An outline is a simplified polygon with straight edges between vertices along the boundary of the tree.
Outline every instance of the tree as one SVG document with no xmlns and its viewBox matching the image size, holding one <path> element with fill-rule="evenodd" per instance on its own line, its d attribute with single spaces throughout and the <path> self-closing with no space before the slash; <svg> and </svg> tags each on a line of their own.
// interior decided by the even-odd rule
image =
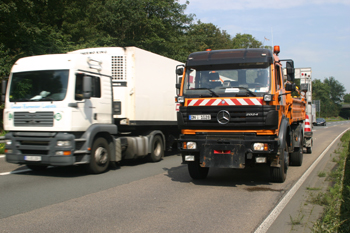
<svg viewBox="0 0 350 233">
<path fill-rule="evenodd" d="M 340 104 L 342 101 L 345 94 L 345 89 L 343 85 L 344 84 L 339 83 L 334 77 L 328 77 L 330 78 L 325 78 L 324 83 L 329 86 L 329 92 L 331 100 L 336 104 Z"/>
<path fill-rule="evenodd" d="M 235 37 L 232 40 L 232 48 L 236 49 L 243 48 L 260 48 L 263 46 L 262 42 L 259 41 L 255 39 L 252 35 L 248 34 L 243 34 L 237 33 Z"/>
<path fill-rule="evenodd" d="M 350 94 L 348 93 L 349 94 L 345 94 L 343 97 L 345 103 L 350 103 Z"/>
</svg>

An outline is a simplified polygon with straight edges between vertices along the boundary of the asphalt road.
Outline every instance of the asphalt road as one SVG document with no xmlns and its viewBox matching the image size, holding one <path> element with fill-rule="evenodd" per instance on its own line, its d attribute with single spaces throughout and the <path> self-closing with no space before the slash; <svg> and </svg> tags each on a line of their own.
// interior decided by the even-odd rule
<svg viewBox="0 0 350 233">
<path fill-rule="evenodd" d="M 302 167 L 289 167 L 287 179 L 283 184 L 270 183 L 268 168 L 264 166 L 249 168 L 242 170 L 220 169 L 211 169 L 208 178 L 202 181 L 194 181 L 189 177 L 186 165 L 181 165 L 181 158 L 176 155 L 167 155 L 162 162 L 155 163 L 147 163 L 139 160 L 123 163 L 120 168 L 103 174 L 95 175 L 89 175 L 79 166 L 50 168 L 43 172 L 34 172 L 27 170 L 25 166 L 4 163 L 4 158 L 0 158 L 0 232 L 159 232 L 254 232 L 293 186 L 307 169 L 323 151 L 341 132 L 350 127 L 350 121 L 342 123 L 327 123 L 326 127 L 315 127 L 313 154 L 304 154 L 304 161 Z M 19 172 L 14 174 L 10 171 Z"/>
</svg>

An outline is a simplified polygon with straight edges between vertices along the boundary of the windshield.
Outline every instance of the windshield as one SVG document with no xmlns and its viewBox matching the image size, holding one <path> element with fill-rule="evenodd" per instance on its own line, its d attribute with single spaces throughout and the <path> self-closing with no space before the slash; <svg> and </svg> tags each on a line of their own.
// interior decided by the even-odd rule
<svg viewBox="0 0 350 233">
<path fill-rule="evenodd" d="M 66 95 L 69 70 L 46 70 L 44 71 L 35 71 L 25 72 L 13 73 L 10 90 L 9 97 L 10 95 L 10 102 L 14 102 L 41 101 L 60 101 L 64 99 Z"/>
<path fill-rule="evenodd" d="M 186 95 L 213 96 L 261 96 L 270 90 L 270 68 L 259 68 L 237 69 L 225 69 L 203 70 L 189 68 L 186 72 L 184 83 L 184 94 Z"/>
</svg>

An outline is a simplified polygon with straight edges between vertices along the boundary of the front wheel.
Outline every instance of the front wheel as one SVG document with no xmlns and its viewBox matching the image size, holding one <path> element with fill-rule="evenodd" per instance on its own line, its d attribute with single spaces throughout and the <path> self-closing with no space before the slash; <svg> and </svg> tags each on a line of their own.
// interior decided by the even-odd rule
<svg viewBox="0 0 350 233">
<path fill-rule="evenodd" d="M 287 144 L 285 141 L 284 146 L 279 155 L 279 167 L 270 167 L 270 178 L 272 182 L 282 183 L 285 181 L 287 173 L 287 170 L 289 162 L 289 154 L 287 150 Z"/>
<path fill-rule="evenodd" d="M 96 174 L 101 173 L 106 171 L 109 165 L 110 161 L 110 151 L 108 143 L 106 139 L 101 137 L 95 140 L 93 144 L 90 156 L 90 163 L 86 165 L 87 170 L 92 173 Z"/>
<path fill-rule="evenodd" d="M 207 177 L 209 170 L 209 168 L 207 167 L 201 167 L 198 160 L 197 161 L 191 162 L 188 163 L 188 170 L 190 175 L 192 179 L 205 179 Z"/>
</svg>

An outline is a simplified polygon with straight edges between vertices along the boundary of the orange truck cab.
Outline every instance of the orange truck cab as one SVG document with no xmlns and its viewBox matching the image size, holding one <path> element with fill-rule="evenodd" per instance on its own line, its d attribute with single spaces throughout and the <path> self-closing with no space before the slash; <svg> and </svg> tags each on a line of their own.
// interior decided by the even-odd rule
<svg viewBox="0 0 350 233">
<path fill-rule="evenodd" d="M 190 176 L 194 179 L 202 179 L 206 178 L 210 167 L 244 169 L 247 165 L 264 164 L 269 165 L 271 181 L 276 182 L 285 182 L 288 165 L 301 166 L 303 157 L 303 122 L 305 118 L 305 100 L 301 98 L 293 98 L 291 94 L 296 88 L 294 82 L 294 64 L 292 60 L 282 60 L 278 59 L 279 46 L 275 46 L 274 51 L 266 49 L 235 49 L 197 52 L 190 54 L 184 66 L 178 66 L 176 70 L 178 83 L 177 85 L 178 93 L 176 97 L 177 105 L 177 120 L 181 133 L 177 143 L 181 152 L 183 163 L 187 163 Z M 282 69 L 282 63 L 286 63 L 287 80 L 283 80 Z"/>
</svg>

